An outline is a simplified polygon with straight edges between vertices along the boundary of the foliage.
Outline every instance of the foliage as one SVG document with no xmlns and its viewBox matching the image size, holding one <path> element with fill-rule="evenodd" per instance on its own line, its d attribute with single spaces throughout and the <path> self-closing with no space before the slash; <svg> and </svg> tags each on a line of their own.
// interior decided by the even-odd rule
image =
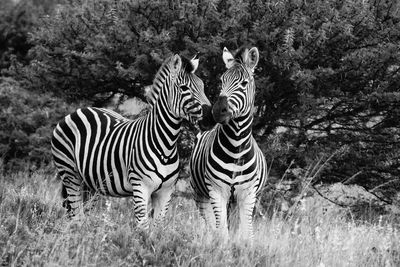
<svg viewBox="0 0 400 267">
<path fill-rule="evenodd" d="M 30 36 L 29 64 L 17 59 L 8 73 L 24 80 L 29 88 L 50 91 L 71 99 L 88 99 L 95 105 L 101 106 L 118 93 L 145 99 L 142 88 L 150 84 L 163 59 L 173 52 L 191 56 L 199 51 L 201 60 L 199 71 L 211 99 L 217 94 L 220 86 L 219 78 L 224 70 L 221 53 L 223 46 L 234 49 L 246 44 L 257 46 L 260 51 L 260 61 L 256 72 L 257 96 L 254 129 L 265 152 L 274 169 L 281 175 L 293 161 L 292 167 L 305 169 L 319 160 L 334 156 L 314 182 L 332 183 L 344 181 L 361 185 L 386 197 L 389 202 L 400 188 L 399 180 L 400 126 L 398 118 L 400 113 L 400 73 L 399 60 L 400 22 L 399 5 L 396 1 L 376 0 L 270 1 L 230 0 L 184 1 L 178 0 L 160 1 L 68 0 L 62 5 L 58 5 L 50 15 L 40 19 L 39 27 Z"/>
<path fill-rule="evenodd" d="M 257 122 L 254 129 L 260 129 L 262 136 L 274 140 L 273 130 L 282 126 L 285 132 L 278 135 L 280 141 L 288 144 L 287 154 L 283 157 L 281 166 L 284 170 L 293 159 L 295 167 L 306 168 L 322 158 L 327 158 L 335 154 L 322 177 L 313 182 L 342 182 L 353 176 L 352 183 L 360 184 L 370 189 L 379 187 L 389 199 L 399 188 L 399 174 L 400 124 L 396 119 L 400 110 L 400 75 L 398 63 L 400 52 L 398 45 L 400 38 L 400 14 L 396 3 L 388 1 L 297 1 L 271 7 L 277 15 L 264 17 L 257 23 L 258 27 L 254 32 L 266 32 L 256 39 L 262 52 L 261 58 L 265 60 L 259 74 L 260 80 L 258 87 L 263 84 L 263 80 L 268 82 L 259 92 L 265 97 L 259 98 Z M 269 12 L 261 3 L 254 9 L 260 12 Z M 262 31 L 266 26 L 274 31 Z M 274 33 L 279 36 L 277 43 Z"/>
<path fill-rule="evenodd" d="M 29 33 L 33 28 L 38 26 L 39 18 L 49 11 L 57 1 L 55 0 L 23 0 L 19 1 L 7 0 L 2 0 L 0 3 L 0 71 L 8 68 L 13 60 L 16 60 L 24 64 L 28 63 L 26 56 L 29 50 L 33 46 L 28 41 L 28 37 Z"/>
<path fill-rule="evenodd" d="M 0 70 L 4 69 L 9 67 L 11 58 L 11 54 L 19 58 L 18 59 L 23 60 L 27 52 L 32 46 L 27 42 L 27 32 L 30 27 L 32 22 L 30 18 L 27 19 L 26 12 L 23 7 L 19 6 L 15 8 L 11 1 L 0 1 Z"/>
<path fill-rule="evenodd" d="M 29 92 L 21 88 L 19 83 L 9 78 L 2 78 L 0 82 L 0 154 L 3 170 L 28 169 L 35 169 L 43 164 L 47 164 L 51 161 L 50 142 L 52 132 L 57 122 L 63 118 L 68 113 L 72 111 L 74 107 L 48 94 L 47 95 Z"/>
<path fill-rule="evenodd" d="M 167 32 L 157 32 L 158 29 L 149 29 L 152 22 L 136 18 L 143 9 L 138 5 L 136 13 L 134 4 L 127 1 L 104 1 L 71 1 L 71 4 L 57 7 L 53 15 L 42 20 L 42 26 L 32 35 L 31 42 L 36 45 L 30 52 L 31 63 L 28 69 L 23 69 L 21 74 L 30 81 L 33 87 L 44 88 L 65 95 L 71 99 L 79 99 L 84 98 L 99 101 L 94 105 L 103 105 L 117 93 L 122 93 L 144 99 L 142 88 L 146 85 L 151 84 L 155 73 L 162 62 L 162 56 L 166 55 L 169 51 L 164 43 L 169 38 Z M 152 2 L 148 5 L 162 4 Z"/>
</svg>

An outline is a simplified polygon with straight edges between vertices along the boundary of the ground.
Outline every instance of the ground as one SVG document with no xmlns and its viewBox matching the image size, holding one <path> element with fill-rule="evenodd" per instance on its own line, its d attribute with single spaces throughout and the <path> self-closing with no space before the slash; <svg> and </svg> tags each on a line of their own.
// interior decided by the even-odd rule
<svg viewBox="0 0 400 267">
<path fill-rule="evenodd" d="M 67 218 L 61 204 L 58 181 L 53 178 L 53 174 L 39 171 L 34 173 L 21 172 L 0 177 L 0 263 L 5 266 L 18 266 L 22 265 L 37 266 L 205 266 L 400 266 L 400 238 L 399 229 L 395 219 L 385 218 L 372 223 L 357 221 L 343 215 L 341 210 L 327 212 L 318 208 L 293 208 L 290 213 L 284 214 L 277 212 L 256 219 L 256 236 L 254 242 L 243 242 L 232 237 L 225 244 L 214 231 L 207 229 L 191 198 L 175 196 L 164 225 L 153 226 L 147 231 L 138 229 L 134 224 L 132 199 L 128 198 L 123 199 L 111 198 L 103 199 L 97 207 L 78 218 L 72 220 Z"/>
</svg>

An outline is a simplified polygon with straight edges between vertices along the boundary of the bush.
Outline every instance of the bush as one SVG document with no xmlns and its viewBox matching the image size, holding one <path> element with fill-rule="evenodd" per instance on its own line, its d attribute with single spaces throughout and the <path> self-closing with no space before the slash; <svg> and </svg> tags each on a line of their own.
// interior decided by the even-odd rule
<svg viewBox="0 0 400 267">
<path fill-rule="evenodd" d="M 2 78 L 0 81 L 0 123 L 2 126 L 0 129 L 0 154 L 3 160 L 3 170 L 28 169 L 34 169 L 47 164 L 51 161 L 50 143 L 52 132 L 57 122 L 74 109 L 75 105 L 70 105 L 52 95 L 33 93 L 21 88 L 19 83 L 9 78 Z"/>
</svg>

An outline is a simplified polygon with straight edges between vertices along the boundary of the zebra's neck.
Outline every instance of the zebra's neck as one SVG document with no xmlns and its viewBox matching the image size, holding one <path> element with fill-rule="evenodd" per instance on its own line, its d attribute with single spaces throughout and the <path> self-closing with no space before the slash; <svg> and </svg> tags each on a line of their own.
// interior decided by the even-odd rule
<svg viewBox="0 0 400 267">
<path fill-rule="evenodd" d="M 149 131 L 151 134 L 150 138 L 153 140 L 153 143 L 161 157 L 167 159 L 176 156 L 177 152 L 177 140 L 180 133 L 181 124 L 182 120 L 174 115 L 170 108 L 168 104 L 168 100 L 171 95 L 173 88 L 166 89 L 169 87 L 173 86 L 172 84 L 167 86 L 160 91 L 158 97 L 154 103 L 151 111 L 148 117 L 148 123 Z"/>
<path fill-rule="evenodd" d="M 169 65 L 169 61 L 172 59 L 170 58 L 165 61 L 157 72 L 153 81 L 153 83 L 150 88 L 150 92 L 148 94 L 148 103 L 152 106 L 154 106 L 157 101 L 162 91 L 168 89 L 168 86 L 166 86 L 166 83 L 169 83 L 171 78 L 170 73 Z"/>
<path fill-rule="evenodd" d="M 150 134 L 148 135 L 149 141 L 153 147 L 159 154 L 161 158 L 169 159 L 170 158 L 177 154 L 176 147 L 177 139 L 180 131 L 181 119 L 175 116 L 170 109 L 169 104 L 169 98 L 173 96 L 175 80 L 171 75 L 170 66 L 169 62 L 172 58 L 168 58 L 163 64 L 158 71 L 155 77 L 148 96 L 148 101 L 151 106 L 151 110 L 146 119 L 147 123 L 146 124 L 148 128 L 147 130 Z"/>
<path fill-rule="evenodd" d="M 253 117 L 254 116 L 250 115 L 245 116 L 230 120 L 227 125 L 222 125 L 219 129 L 218 137 L 223 144 L 229 143 L 230 151 L 237 153 L 242 151 L 246 149 L 251 146 L 252 138 L 252 127 Z"/>
</svg>

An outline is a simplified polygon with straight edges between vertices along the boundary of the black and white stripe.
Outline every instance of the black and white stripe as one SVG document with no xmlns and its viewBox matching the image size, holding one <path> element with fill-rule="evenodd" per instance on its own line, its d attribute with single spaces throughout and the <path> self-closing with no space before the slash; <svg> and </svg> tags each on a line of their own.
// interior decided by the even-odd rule
<svg viewBox="0 0 400 267">
<path fill-rule="evenodd" d="M 105 195 L 120 197 L 133 196 L 135 204 L 135 215 L 138 225 L 148 228 L 148 203 L 151 198 L 153 205 L 155 218 L 161 220 L 165 215 L 179 171 L 178 167 L 179 163 L 177 149 L 177 141 L 180 131 L 182 119 L 186 118 L 191 121 L 201 123 L 202 111 L 202 105 L 211 106 L 205 95 L 203 82 L 194 73 L 198 64 L 196 59 L 188 60 L 182 57 L 175 55 L 166 60 L 156 75 L 153 84 L 151 102 L 152 109 L 146 116 L 133 120 L 129 120 L 110 110 L 99 108 L 82 108 L 67 116 L 58 124 L 53 133 L 52 144 L 52 150 L 54 161 L 63 183 L 67 206 L 73 215 L 77 213 L 82 202 L 84 188 Z"/>
<path fill-rule="evenodd" d="M 242 235 L 253 238 L 252 215 L 257 196 L 266 181 L 267 175 L 267 169 L 265 157 L 252 135 L 252 129 L 255 88 L 253 73 L 258 61 L 258 50 L 254 46 L 251 50 L 243 48 L 234 56 L 225 48 L 223 54 L 223 58 L 228 69 L 222 76 L 222 89 L 219 97 L 213 108 L 213 116 L 218 125 L 213 129 L 198 136 L 190 161 L 191 179 L 191 184 L 195 192 L 195 199 L 202 215 L 208 223 L 215 224 L 217 228 L 221 228 L 226 236 L 228 231 L 227 208 L 230 202 L 235 202 L 239 212 L 239 221 Z"/>
</svg>

